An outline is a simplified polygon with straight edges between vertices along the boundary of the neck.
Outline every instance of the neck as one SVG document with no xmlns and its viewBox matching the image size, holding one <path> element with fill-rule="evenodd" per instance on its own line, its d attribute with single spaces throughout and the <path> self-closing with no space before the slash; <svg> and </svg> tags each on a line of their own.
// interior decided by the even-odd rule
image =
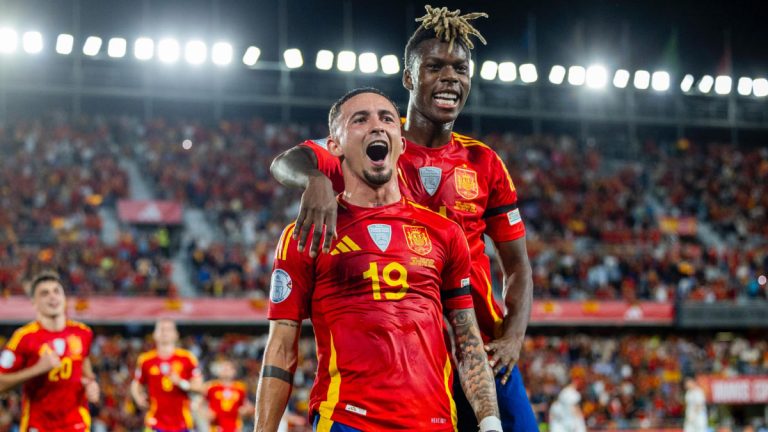
<svg viewBox="0 0 768 432">
<path fill-rule="evenodd" d="M 342 195 L 343 199 L 353 205 L 361 207 L 379 207 L 397 202 L 401 199 L 401 195 L 395 171 L 389 182 L 384 185 L 375 188 L 371 186 L 363 180 L 351 173 L 350 170 L 343 170 L 345 189 Z"/>
<path fill-rule="evenodd" d="M 450 141 L 454 122 L 446 123 L 436 123 L 429 119 L 416 109 L 416 108 L 411 102 L 408 107 L 406 123 L 403 127 L 403 135 L 409 141 L 416 144 L 431 148 L 441 147 Z"/>
<path fill-rule="evenodd" d="M 171 356 L 175 350 L 175 344 L 158 344 L 156 348 L 158 355 L 163 358 Z"/>
<path fill-rule="evenodd" d="M 52 316 L 46 316 L 38 314 L 37 319 L 41 326 L 45 329 L 49 331 L 60 331 L 64 329 L 66 325 L 66 317 L 64 314 Z"/>
</svg>

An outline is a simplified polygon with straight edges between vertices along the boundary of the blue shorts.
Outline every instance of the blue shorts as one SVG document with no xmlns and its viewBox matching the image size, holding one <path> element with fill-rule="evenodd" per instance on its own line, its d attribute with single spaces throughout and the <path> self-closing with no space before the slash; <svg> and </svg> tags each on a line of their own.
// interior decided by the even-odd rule
<svg viewBox="0 0 768 432">
<path fill-rule="evenodd" d="M 516 365 L 506 385 L 502 385 L 498 377 L 495 381 L 501 420 L 504 432 L 538 432 L 539 430 L 535 415 L 528 398 L 519 369 Z M 477 432 L 479 422 L 476 418 L 471 406 L 464 395 L 457 372 L 454 376 L 454 397 L 456 405 L 458 418 L 458 432 Z"/>
<path fill-rule="evenodd" d="M 337 422 L 327 422 L 322 428 L 318 428 L 320 420 L 320 415 L 316 414 L 313 421 L 313 432 L 363 432 L 358 429 L 347 426 Z M 327 427 L 327 423 L 331 423 L 330 428 Z"/>
</svg>

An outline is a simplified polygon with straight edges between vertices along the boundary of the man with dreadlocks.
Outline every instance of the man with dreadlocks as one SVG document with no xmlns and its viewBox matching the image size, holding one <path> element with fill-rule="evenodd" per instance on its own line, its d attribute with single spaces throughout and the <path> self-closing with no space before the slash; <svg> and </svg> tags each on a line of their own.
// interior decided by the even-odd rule
<svg viewBox="0 0 768 432">
<path fill-rule="evenodd" d="M 486 43 L 469 21 L 487 15 L 483 13 L 460 15 L 460 12 L 426 6 L 427 14 L 416 21 L 421 23 L 406 45 L 403 85 L 409 92 L 407 118 L 402 125 L 408 148 L 398 162 L 400 187 L 406 197 L 452 219 L 462 227 L 468 241 L 472 256 L 471 286 L 476 313 L 491 365 L 497 376 L 497 392 L 504 431 L 537 431 L 538 427 L 517 365 L 530 313 L 533 286 L 525 239 L 525 229 L 517 205 L 516 190 L 503 163 L 494 151 L 479 141 L 453 132 L 453 125 L 467 99 L 470 88 L 471 35 Z M 325 139 L 306 141 L 278 156 L 272 164 L 272 174 L 284 185 L 305 188 L 294 234 L 300 251 L 310 241 L 310 255 L 316 255 L 322 241 L 322 251 L 327 253 L 337 240 L 335 234 L 337 205 L 333 193 L 343 189 L 339 160 L 328 153 Z M 491 291 L 490 260 L 484 252 L 483 233 L 494 241 L 504 274 L 504 302 L 506 314 L 495 300 Z M 478 424 L 458 385 L 455 389 L 460 431 L 474 431 Z M 391 149 L 370 149 L 366 155 L 373 161 L 383 160 Z"/>
</svg>

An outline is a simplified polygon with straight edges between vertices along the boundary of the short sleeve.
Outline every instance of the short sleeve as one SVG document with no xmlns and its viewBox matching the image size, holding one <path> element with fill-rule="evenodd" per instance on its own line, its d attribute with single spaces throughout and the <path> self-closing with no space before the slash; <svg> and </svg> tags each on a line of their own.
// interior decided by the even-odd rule
<svg viewBox="0 0 768 432">
<path fill-rule="evenodd" d="M 0 353 L 0 374 L 15 372 L 21 369 L 24 362 L 24 355 L 22 347 L 23 341 L 18 329 L 11 338 L 8 343 Z"/>
<path fill-rule="evenodd" d="M 451 223 L 450 228 L 447 232 L 448 252 L 449 253 L 443 271 L 442 279 L 441 296 L 445 310 L 465 309 L 474 307 L 471 295 L 470 278 L 470 267 L 471 267 L 469 247 L 465 235 L 456 223 Z"/>
<path fill-rule="evenodd" d="M 144 369 L 146 363 L 144 359 L 140 357 L 137 363 L 136 369 L 134 375 L 134 379 L 143 385 L 147 384 L 147 374 Z"/>
<path fill-rule="evenodd" d="M 339 193 L 344 190 L 344 185 L 340 159 L 334 156 L 328 151 L 326 139 L 318 139 L 314 140 L 307 140 L 299 145 L 309 148 L 315 155 L 318 162 L 318 169 L 331 180 L 334 190 Z"/>
<path fill-rule="evenodd" d="M 495 152 L 491 159 L 489 170 L 490 175 L 488 205 L 483 216 L 486 222 L 486 232 L 496 243 L 516 240 L 525 236 L 525 227 L 517 203 L 517 192 L 513 182 L 504 164 Z"/>
<path fill-rule="evenodd" d="M 307 251 L 299 253 L 297 249 L 297 242 L 291 238 L 296 224 L 291 224 L 283 232 L 276 249 L 270 285 L 268 312 L 268 320 L 285 319 L 299 321 L 309 317 L 309 307 L 314 286 L 314 261 L 308 256 Z"/>
<path fill-rule="evenodd" d="M 195 355 L 190 353 L 189 356 L 189 366 L 188 370 L 189 372 L 189 376 L 183 378 L 188 379 L 194 377 L 202 376 L 201 372 L 199 368 L 199 364 L 198 360 Z"/>
</svg>

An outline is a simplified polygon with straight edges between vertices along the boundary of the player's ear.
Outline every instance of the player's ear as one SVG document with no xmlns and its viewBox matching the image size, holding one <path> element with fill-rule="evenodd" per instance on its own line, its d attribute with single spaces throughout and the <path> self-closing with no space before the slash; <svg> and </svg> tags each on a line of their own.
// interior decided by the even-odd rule
<svg viewBox="0 0 768 432">
<path fill-rule="evenodd" d="M 332 135 L 327 138 L 327 146 L 328 150 L 333 156 L 338 157 L 343 156 L 343 150 L 340 143 L 337 138 Z"/>
<path fill-rule="evenodd" d="M 407 146 L 406 141 L 407 140 L 403 137 L 401 137 L 401 154 L 405 151 Z"/>
<path fill-rule="evenodd" d="M 403 72 L 402 82 L 405 89 L 412 91 L 414 88 L 413 80 L 410 68 L 405 68 Z"/>
</svg>

